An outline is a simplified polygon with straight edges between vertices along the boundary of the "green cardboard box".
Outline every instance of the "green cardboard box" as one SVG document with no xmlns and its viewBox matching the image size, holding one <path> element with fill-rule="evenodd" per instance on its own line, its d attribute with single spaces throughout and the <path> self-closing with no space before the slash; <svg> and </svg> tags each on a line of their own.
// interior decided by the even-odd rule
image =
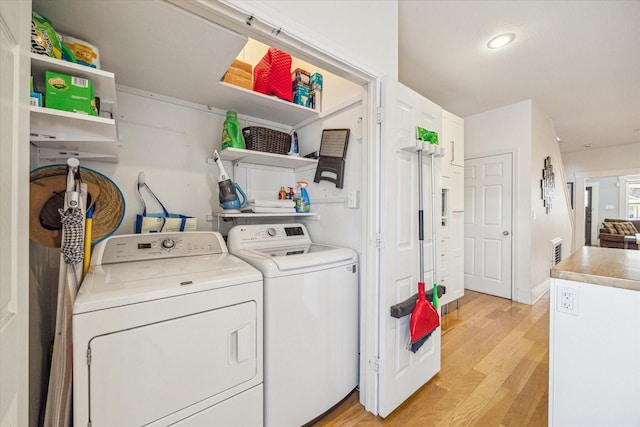
<svg viewBox="0 0 640 427">
<path fill-rule="evenodd" d="M 45 77 L 45 107 L 95 116 L 98 114 L 91 81 L 87 79 L 71 76 L 64 74 L 47 71 Z"/>
</svg>

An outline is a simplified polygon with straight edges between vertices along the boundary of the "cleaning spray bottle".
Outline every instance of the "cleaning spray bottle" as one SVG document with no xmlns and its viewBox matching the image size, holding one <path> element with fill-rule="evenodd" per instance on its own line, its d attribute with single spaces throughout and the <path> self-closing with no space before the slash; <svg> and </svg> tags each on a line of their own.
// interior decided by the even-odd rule
<svg viewBox="0 0 640 427">
<path fill-rule="evenodd" d="M 222 139 L 222 149 L 229 148 L 235 148 L 244 149 L 245 147 L 244 141 L 242 135 L 240 125 L 237 119 L 237 113 L 233 111 L 228 111 L 226 114 L 226 119 L 223 126 Z"/>
<path fill-rule="evenodd" d="M 309 196 L 307 192 L 306 187 L 309 183 L 303 181 L 296 182 L 300 188 L 300 198 L 296 202 L 296 212 L 301 213 L 310 213 L 310 201 Z"/>
<path fill-rule="evenodd" d="M 287 154 L 291 156 L 299 156 L 299 145 L 297 132 L 293 129 L 290 134 L 291 137 L 290 150 Z"/>
</svg>

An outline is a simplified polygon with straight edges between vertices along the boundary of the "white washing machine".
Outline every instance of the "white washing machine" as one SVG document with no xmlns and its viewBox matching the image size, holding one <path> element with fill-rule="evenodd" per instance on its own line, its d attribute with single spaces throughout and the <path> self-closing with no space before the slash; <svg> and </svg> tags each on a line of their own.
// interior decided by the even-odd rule
<svg viewBox="0 0 640 427">
<path fill-rule="evenodd" d="M 245 225 L 233 227 L 229 232 L 227 243 L 231 253 L 245 260 L 262 272 L 264 278 L 265 402 L 265 426 L 270 427 L 298 427 L 321 415 L 345 397 L 357 386 L 359 357 L 358 328 L 358 267 L 357 253 L 352 249 L 313 244 L 303 224 L 275 224 L 271 225 Z"/>
<path fill-rule="evenodd" d="M 90 269 L 78 293 L 73 312 L 74 426 L 163 426 L 170 425 L 193 426 L 263 426 L 263 284 L 260 272 L 229 253 L 221 235 L 215 232 L 193 232 L 114 236 L 96 245 Z"/>
</svg>

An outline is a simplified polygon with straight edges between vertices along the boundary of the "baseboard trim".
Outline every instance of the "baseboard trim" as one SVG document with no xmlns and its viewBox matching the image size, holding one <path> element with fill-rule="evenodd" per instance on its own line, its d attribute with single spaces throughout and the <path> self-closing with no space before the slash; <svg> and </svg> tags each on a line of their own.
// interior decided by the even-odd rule
<svg viewBox="0 0 640 427">
<path fill-rule="evenodd" d="M 533 288 L 531 293 L 532 295 L 532 305 L 534 304 L 549 291 L 550 287 L 550 279 L 546 279 L 541 283 Z"/>
</svg>

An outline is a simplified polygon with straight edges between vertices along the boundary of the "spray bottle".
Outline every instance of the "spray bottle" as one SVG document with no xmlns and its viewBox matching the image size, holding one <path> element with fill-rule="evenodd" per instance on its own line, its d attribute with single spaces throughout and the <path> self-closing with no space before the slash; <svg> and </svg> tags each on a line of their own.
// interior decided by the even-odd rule
<svg viewBox="0 0 640 427">
<path fill-rule="evenodd" d="M 300 198 L 296 202 L 296 212 L 301 213 L 310 213 L 310 201 L 309 196 L 307 192 L 306 187 L 309 183 L 303 181 L 296 182 L 300 188 Z"/>
<path fill-rule="evenodd" d="M 295 156 L 299 156 L 299 145 L 297 132 L 294 130 L 292 130 L 290 135 L 291 137 L 290 150 L 287 155 Z"/>
</svg>

